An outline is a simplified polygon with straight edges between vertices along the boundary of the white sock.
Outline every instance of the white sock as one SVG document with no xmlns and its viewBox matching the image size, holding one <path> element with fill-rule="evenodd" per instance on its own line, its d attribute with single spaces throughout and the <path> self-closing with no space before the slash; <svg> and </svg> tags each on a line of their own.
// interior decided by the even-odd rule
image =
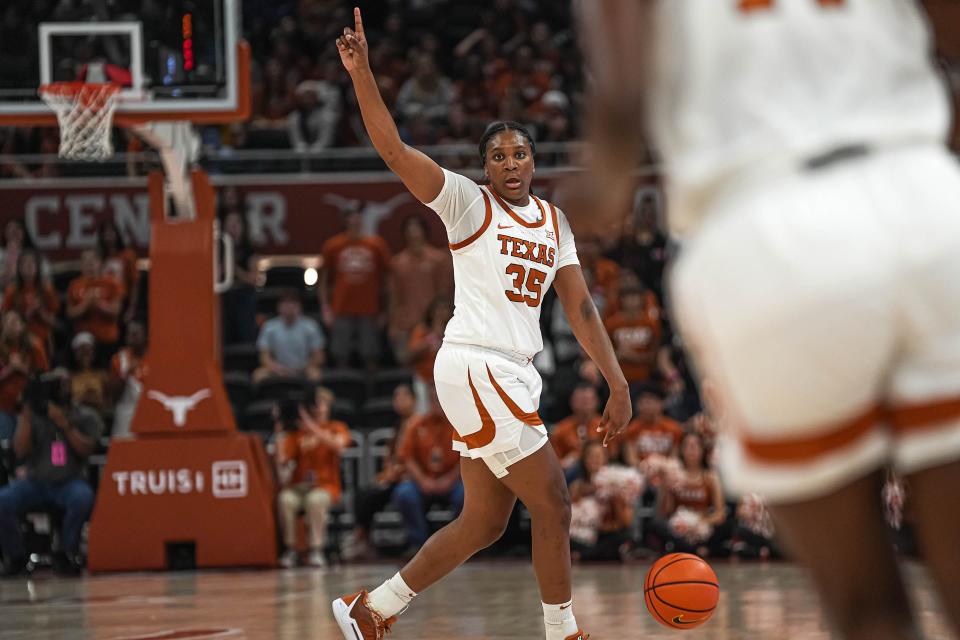
<svg viewBox="0 0 960 640">
<path fill-rule="evenodd" d="M 399 572 L 369 594 L 368 606 L 386 619 L 401 613 L 417 595 L 405 582 Z"/>
<path fill-rule="evenodd" d="M 550 604 L 542 603 L 546 635 L 546 640 L 565 640 L 570 636 L 576 633 L 579 629 L 573 613 L 571 601 L 561 604 Z"/>
</svg>

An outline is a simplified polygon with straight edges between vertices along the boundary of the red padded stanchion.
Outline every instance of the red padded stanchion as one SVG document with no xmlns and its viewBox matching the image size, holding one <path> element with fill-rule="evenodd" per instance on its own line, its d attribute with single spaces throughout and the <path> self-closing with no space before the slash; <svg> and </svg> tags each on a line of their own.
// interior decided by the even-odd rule
<svg viewBox="0 0 960 640">
<path fill-rule="evenodd" d="M 219 358 L 219 301 L 213 291 L 214 269 L 214 191 L 205 173 L 195 170 L 191 176 L 197 216 L 190 220 L 172 220 L 164 215 L 163 174 L 150 175 L 151 222 L 150 338 L 145 367 L 144 386 L 131 427 L 134 440 L 113 442 L 101 480 L 90 531 L 88 564 L 91 571 L 165 569 L 168 544 L 195 543 L 197 567 L 274 566 L 276 547 L 272 473 L 260 440 L 238 432 L 223 384 Z"/>
</svg>

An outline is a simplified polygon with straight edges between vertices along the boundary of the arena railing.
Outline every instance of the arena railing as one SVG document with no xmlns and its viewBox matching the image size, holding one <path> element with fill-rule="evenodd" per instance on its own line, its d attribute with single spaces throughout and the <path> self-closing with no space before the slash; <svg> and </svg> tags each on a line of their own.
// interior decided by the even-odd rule
<svg viewBox="0 0 960 640">
<path fill-rule="evenodd" d="M 315 152 L 301 152 L 288 149 L 258 149 L 204 148 L 198 163 L 211 174 L 286 174 L 379 171 L 383 171 L 387 168 L 371 147 L 337 147 Z M 0 154 L 0 180 L 35 179 L 41 177 L 119 177 L 142 176 L 151 168 L 159 166 L 160 158 L 154 151 L 131 153 L 119 152 L 107 161 L 95 163 L 64 161 L 55 154 Z M 480 169 L 477 147 L 469 143 L 417 147 L 426 154 L 452 170 Z M 575 166 L 582 144 L 577 142 L 546 142 L 537 145 L 537 164 L 542 168 Z"/>
</svg>

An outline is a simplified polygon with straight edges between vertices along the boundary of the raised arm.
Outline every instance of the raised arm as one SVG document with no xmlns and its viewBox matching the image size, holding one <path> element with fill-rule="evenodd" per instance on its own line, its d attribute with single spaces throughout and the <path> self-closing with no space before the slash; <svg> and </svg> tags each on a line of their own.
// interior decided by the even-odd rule
<svg viewBox="0 0 960 640">
<path fill-rule="evenodd" d="M 436 199 L 444 185 L 444 175 L 440 166 L 421 152 L 403 143 L 392 117 L 380 94 L 375 78 L 369 64 L 368 49 L 359 8 L 354 8 L 355 29 L 345 28 L 343 36 L 337 38 L 337 46 L 344 66 L 350 75 L 357 98 L 365 128 L 378 154 L 418 200 L 428 203 Z"/>
</svg>

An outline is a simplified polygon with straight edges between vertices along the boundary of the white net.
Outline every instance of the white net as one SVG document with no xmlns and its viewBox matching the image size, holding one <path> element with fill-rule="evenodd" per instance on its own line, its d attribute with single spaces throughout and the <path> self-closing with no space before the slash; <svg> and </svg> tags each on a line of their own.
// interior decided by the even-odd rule
<svg viewBox="0 0 960 640">
<path fill-rule="evenodd" d="M 56 114 L 60 128 L 60 140 L 59 157 L 72 160 L 100 161 L 110 158 L 113 154 L 111 135 L 112 120 L 120 87 L 115 84 L 104 84 L 73 82 L 47 84 L 40 88 L 40 95 Z"/>
</svg>

